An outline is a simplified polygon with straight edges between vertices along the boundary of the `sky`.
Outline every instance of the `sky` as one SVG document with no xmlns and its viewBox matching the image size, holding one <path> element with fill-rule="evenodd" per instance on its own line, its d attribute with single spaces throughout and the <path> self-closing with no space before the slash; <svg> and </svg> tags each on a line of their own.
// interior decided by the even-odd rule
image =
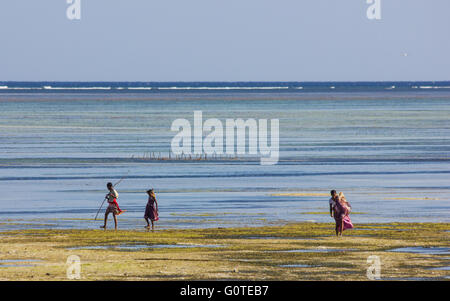
<svg viewBox="0 0 450 301">
<path fill-rule="evenodd" d="M 450 80 L 450 0 L 381 0 L 381 20 L 369 19 L 366 12 L 370 5 L 363 0 L 81 0 L 81 20 L 70 20 L 67 16 L 68 0 L 0 0 L 0 81 L 309 81 L 367 81 Z"/>
</svg>

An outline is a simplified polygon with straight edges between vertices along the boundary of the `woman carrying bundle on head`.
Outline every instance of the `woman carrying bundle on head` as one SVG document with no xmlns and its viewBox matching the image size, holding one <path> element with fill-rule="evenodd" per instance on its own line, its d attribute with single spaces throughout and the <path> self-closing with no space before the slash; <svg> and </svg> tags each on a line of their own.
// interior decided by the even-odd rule
<svg viewBox="0 0 450 301">
<path fill-rule="evenodd" d="M 159 220 L 158 211 L 158 205 L 157 203 L 155 194 L 153 189 L 151 189 L 147 191 L 148 196 L 148 202 L 146 206 L 144 218 L 146 220 L 147 224 L 146 228 L 150 229 L 150 221 L 152 230 L 154 227 L 154 221 L 158 221 Z"/>
<path fill-rule="evenodd" d="M 346 215 L 348 215 L 351 211 L 351 206 L 348 201 L 347 201 L 345 196 L 343 192 L 339 192 L 339 199 L 344 207 L 346 211 Z"/>
</svg>

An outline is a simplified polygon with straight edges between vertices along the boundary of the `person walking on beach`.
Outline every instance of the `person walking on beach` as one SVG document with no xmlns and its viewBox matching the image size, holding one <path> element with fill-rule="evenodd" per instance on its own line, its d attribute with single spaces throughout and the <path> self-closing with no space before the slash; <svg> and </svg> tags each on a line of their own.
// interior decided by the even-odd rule
<svg viewBox="0 0 450 301">
<path fill-rule="evenodd" d="M 329 200 L 330 216 L 333 217 L 334 210 L 335 204 L 335 203 L 334 199 L 337 193 L 336 190 L 331 190 L 330 195 L 331 193 L 331 198 Z"/>
<path fill-rule="evenodd" d="M 100 227 L 106 229 L 106 228 L 108 216 L 111 212 L 113 215 L 115 225 L 115 229 L 117 230 L 118 224 L 117 220 L 117 216 L 123 213 L 125 211 L 120 209 L 118 203 L 117 204 L 117 199 L 119 195 L 115 189 L 112 183 L 107 183 L 107 187 L 109 191 L 106 195 L 105 198 L 107 198 L 108 206 L 105 212 L 104 223 L 104 225 Z"/>
<path fill-rule="evenodd" d="M 144 218 L 146 220 L 147 224 L 146 228 L 149 229 L 150 227 L 150 221 L 151 223 L 151 228 L 154 229 L 154 221 L 158 221 L 159 220 L 158 211 L 158 205 L 157 203 L 155 194 L 153 189 L 151 189 L 147 191 L 148 196 L 148 200 L 145 211 Z"/>
<path fill-rule="evenodd" d="M 338 195 L 335 190 L 331 190 L 332 197 L 329 202 L 330 204 L 330 215 L 335 218 L 336 227 L 335 225 L 336 236 L 342 236 L 343 231 L 347 229 L 352 229 L 353 225 L 350 219 L 349 214 L 351 210 L 351 206 L 347 201 L 343 193 L 342 192 Z"/>
<path fill-rule="evenodd" d="M 118 213 L 117 215 L 119 215 L 125 212 L 127 210 L 121 210 L 117 202 L 117 199 L 119 196 L 118 192 L 115 189 L 112 183 L 108 182 L 110 183 L 107 183 L 107 188 L 109 191 L 107 195 L 105 196 L 109 199 L 112 199 L 112 201 L 115 205 L 117 207 Z"/>
</svg>

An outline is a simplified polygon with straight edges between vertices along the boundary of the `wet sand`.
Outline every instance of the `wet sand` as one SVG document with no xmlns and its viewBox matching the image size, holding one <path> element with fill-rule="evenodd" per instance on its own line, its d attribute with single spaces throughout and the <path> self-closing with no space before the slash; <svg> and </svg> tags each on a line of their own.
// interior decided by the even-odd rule
<svg viewBox="0 0 450 301">
<path fill-rule="evenodd" d="M 343 237 L 337 238 L 333 235 L 334 224 L 328 223 L 290 223 L 286 225 L 244 228 L 172 229 L 148 231 L 104 230 L 19 230 L 0 233 L 2 240 L 0 247 L 0 280 L 67 280 L 67 256 L 76 255 L 81 259 L 81 280 L 363 280 L 367 280 L 368 257 L 375 255 L 381 259 L 381 280 L 447 280 L 450 272 L 444 268 L 449 266 L 450 248 L 450 223 L 403 223 L 359 224 L 356 230 L 345 231 Z"/>
</svg>

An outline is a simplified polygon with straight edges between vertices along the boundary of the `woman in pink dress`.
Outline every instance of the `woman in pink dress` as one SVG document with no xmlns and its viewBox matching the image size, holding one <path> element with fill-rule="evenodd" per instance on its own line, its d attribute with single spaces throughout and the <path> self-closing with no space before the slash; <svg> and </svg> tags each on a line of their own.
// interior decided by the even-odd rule
<svg viewBox="0 0 450 301">
<path fill-rule="evenodd" d="M 154 193 L 153 189 L 151 189 L 147 191 L 148 196 L 148 204 L 147 202 L 144 218 L 146 220 L 147 224 L 146 228 L 150 228 L 150 221 L 152 230 L 154 227 L 154 221 L 158 221 L 159 220 L 158 211 L 158 205 L 156 199 L 155 193 Z"/>
<path fill-rule="evenodd" d="M 354 227 L 350 219 L 349 214 L 351 210 L 351 206 L 350 205 L 346 200 L 344 194 L 341 192 L 338 196 L 337 194 L 333 197 L 334 203 L 334 214 L 333 214 L 336 224 L 336 236 L 342 236 L 343 231 L 347 229 L 351 229 Z"/>
</svg>

